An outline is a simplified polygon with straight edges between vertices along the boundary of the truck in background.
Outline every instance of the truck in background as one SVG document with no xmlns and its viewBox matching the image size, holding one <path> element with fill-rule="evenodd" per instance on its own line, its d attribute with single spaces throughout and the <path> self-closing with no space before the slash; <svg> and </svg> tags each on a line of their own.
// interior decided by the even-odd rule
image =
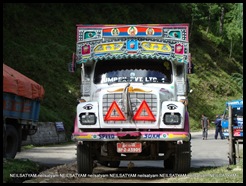
<svg viewBox="0 0 246 186">
<path fill-rule="evenodd" d="M 83 173 L 92 174 L 94 166 L 94 160 L 108 167 L 119 167 L 121 160 L 163 160 L 163 167 L 176 173 L 186 173 L 190 171 L 191 154 L 190 129 L 189 123 L 188 102 L 189 83 L 187 74 L 192 73 L 189 49 L 189 24 L 143 24 L 131 25 L 117 24 L 115 25 L 77 25 L 76 54 L 73 54 L 73 61 L 69 65 L 70 71 L 74 72 L 79 64 L 81 71 L 81 96 L 77 106 L 72 139 L 77 143 L 77 170 L 79 174 Z"/>
<path fill-rule="evenodd" d="M 222 127 L 222 131 L 225 138 L 228 138 L 229 136 L 229 131 L 228 126 L 229 128 L 229 122 L 228 118 L 229 114 L 228 111 L 228 107 L 231 106 L 232 110 L 232 132 L 233 136 L 239 138 L 243 138 L 243 100 L 241 99 L 237 99 L 239 100 L 234 100 L 226 102 L 225 108 L 224 112 L 222 116 L 222 123 L 221 121 Z"/>
<path fill-rule="evenodd" d="M 226 102 L 226 108 L 223 115 L 222 122 L 222 131 L 224 136 L 228 139 L 229 149 L 228 155 L 229 161 L 230 166 L 231 164 L 236 165 L 237 159 L 236 161 L 237 157 L 239 162 L 241 157 L 240 158 L 239 145 L 241 143 L 243 143 L 243 100 L 241 99 L 237 99 L 239 100 L 234 100 Z"/>
<path fill-rule="evenodd" d="M 22 140 L 26 140 L 28 135 L 32 135 L 36 133 L 37 129 L 37 124 L 39 116 L 40 106 L 40 102 L 44 95 L 44 88 L 39 84 L 10 67 L 3 63 L 3 157 L 12 159 L 15 158 L 16 154 L 21 151 L 21 146 Z"/>
</svg>

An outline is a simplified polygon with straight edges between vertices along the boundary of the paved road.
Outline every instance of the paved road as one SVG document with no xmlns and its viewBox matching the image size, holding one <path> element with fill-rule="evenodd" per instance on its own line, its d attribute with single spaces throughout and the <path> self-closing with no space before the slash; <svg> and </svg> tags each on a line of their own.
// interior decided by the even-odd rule
<svg viewBox="0 0 246 186">
<path fill-rule="evenodd" d="M 229 161 L 228 157 L 229 147 L 228 140 L 214 139 L 214 131 L 209 131 L 209 135 L 207 140 L 202 140 L 201 132 L 191 132 L 192 138 L 191 143 L 192 147 L 191 148 L 192 152 L 191 167 L 210 167 L 228 165 Z M 29 159 L 49 166 L 53 166 L 72 163 L 76 161 L 76 144 L 71 144 L 69 145 L 61 145 L 46 147 L 37 147 L 17 153 L 16 159 Z M 158 167 L 163 168 L 163 161 L 133 161 L 136 167 Z M 122 161 L 119 167 L 127 167 L 128 161 Z M 240 149 L 243 149 L 243 144 L 240 144 Z"/>
</svg>

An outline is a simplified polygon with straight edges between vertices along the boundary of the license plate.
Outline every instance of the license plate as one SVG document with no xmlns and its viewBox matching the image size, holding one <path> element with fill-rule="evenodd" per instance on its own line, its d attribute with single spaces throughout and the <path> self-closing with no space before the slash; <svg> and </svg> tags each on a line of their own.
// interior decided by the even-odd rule
<svg viewBox="0 0 246 186">
<path fill-rule="evenodd" d="M 122 143 L 117 143 L 117 152 L 120 153 L 141 153 L 142 151 L 142 144 L 137 142 L 132 143 L 130 142 L 120 142 Z"/>
<path fill-rule="evenodd" d="M 241 136 L 241 131 L 243 130 L 239 129 L 234 129 L 233 134 L 235 136 Z"/>
</svg>

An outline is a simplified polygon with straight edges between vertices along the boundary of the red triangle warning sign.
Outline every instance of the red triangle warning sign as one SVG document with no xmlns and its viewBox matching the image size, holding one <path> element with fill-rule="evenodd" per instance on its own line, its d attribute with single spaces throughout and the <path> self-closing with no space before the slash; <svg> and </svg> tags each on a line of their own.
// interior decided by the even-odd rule
<svg viewBox="0 0 246 186">
<path fill-rule="evenodd" d="M 133 120 L 144 121 L 156 121 L 156 120 L 146 101 L 144 100 L 136 112 L 136 113 L 133 118 Z M 147 112 L 147 116 L 146 114 Z"/>
<path fill-rule="evenodd" d="M 126 119 L 121 110 L 116 102 L 117 101 L 113 101 L 113 102 L 110 107 L 104 119 L 106 121 L 120 121 L 124 120 L 125 121 Z M 115 110 L 115 114 L 114 112 Z"/>
</svg>

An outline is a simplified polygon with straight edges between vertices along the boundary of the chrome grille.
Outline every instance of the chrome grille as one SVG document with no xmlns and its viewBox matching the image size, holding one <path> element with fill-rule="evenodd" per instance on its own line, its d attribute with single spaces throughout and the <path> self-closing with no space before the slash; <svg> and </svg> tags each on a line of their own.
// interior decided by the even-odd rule
<svg viewBox="0 0 246 186">
<path fill-rule="evenodd" d="M 133 117 L 136 113 L 136 112 L 143 101 L 144 100 L 146 101 L 155 118 L 157 119 L 157 97 L 155 94 L 145 93 L 129 93 L 132 108 L 133 112 Z M 103 117 L 105 117 L 111 106 L 113 101 L 116 101 L 119 107 L 124 114 L 127 119 L 126 113 L 125 115 L 124 110 L 122 98 L 122 93 L 108 93 L 110 94 L 105 94 L 103 97 L 103 103 L 102 107 L 103 113 Z M 120 124 L 129 123 L 129 120 L 125 120 L 127 121 L 103 121 L 106 123 L 115 123 Z M 135 123 L 144 123 L 148 124 L 155 123 L 154 121 L 135 121 Z M 114 110 L 111 114 L 111 116 L 117 116 L 117 114 Z M 143 112 L 142 115 L 146 115 L 148 114 Z"/>
</svg>

